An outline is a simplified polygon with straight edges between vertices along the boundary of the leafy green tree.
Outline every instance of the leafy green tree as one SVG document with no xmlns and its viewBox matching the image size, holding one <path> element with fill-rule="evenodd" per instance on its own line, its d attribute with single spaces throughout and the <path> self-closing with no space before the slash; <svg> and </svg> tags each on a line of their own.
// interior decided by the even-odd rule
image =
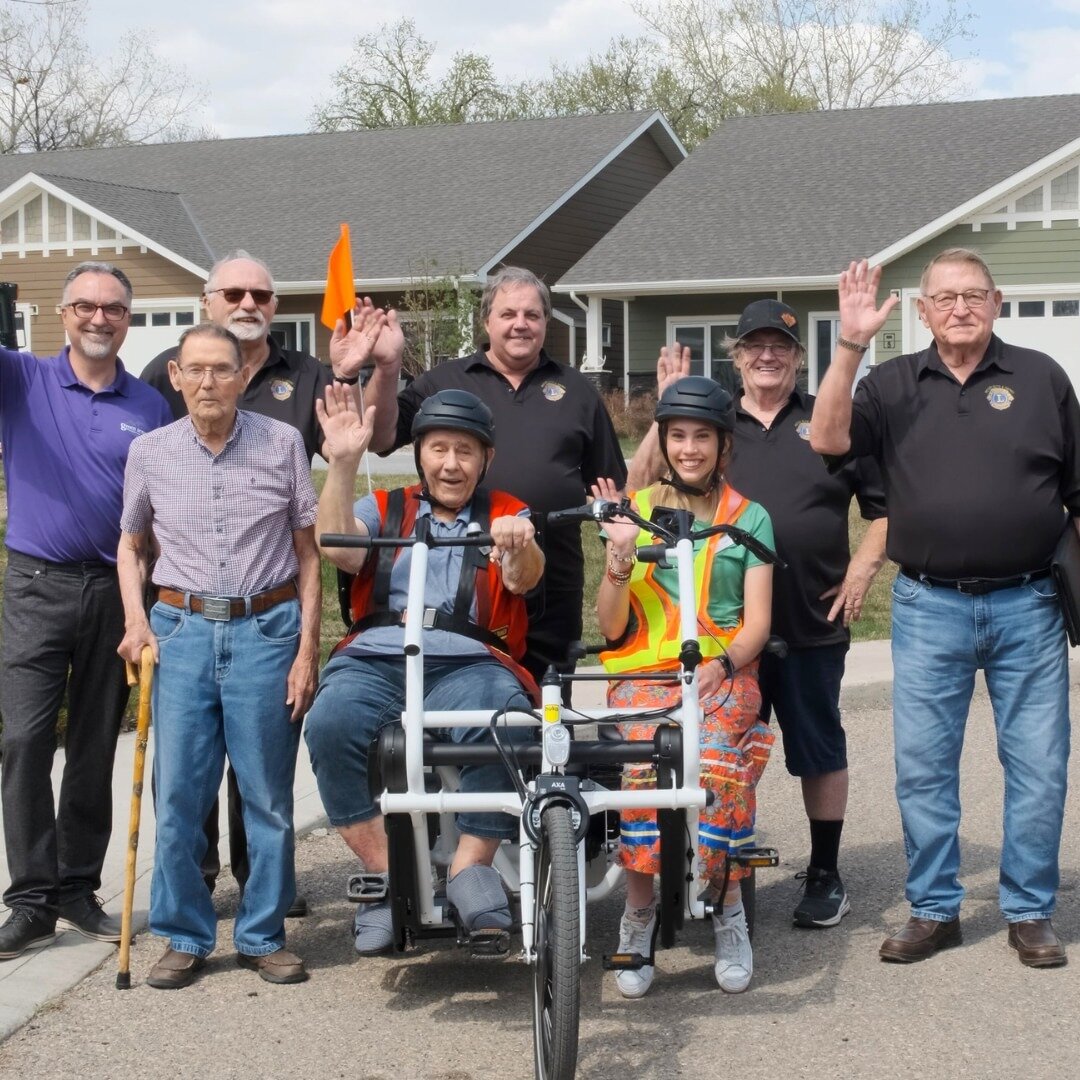
<svg viewBox="0 0 1080 1080">
<path fill-rule="evenodd" d="M 442 269 L 435 258 L 419 261 L 410 274 L 411 279 L 398 306 L 405 337 L 404 367 L 411 374 L 416 375 L 444 359 L 460 356 L 471 350 L 475 336 L 475 322 L 479 301 L 476 291 L 461 282 L 461 272 L 449 273 Z"/>
</svg>

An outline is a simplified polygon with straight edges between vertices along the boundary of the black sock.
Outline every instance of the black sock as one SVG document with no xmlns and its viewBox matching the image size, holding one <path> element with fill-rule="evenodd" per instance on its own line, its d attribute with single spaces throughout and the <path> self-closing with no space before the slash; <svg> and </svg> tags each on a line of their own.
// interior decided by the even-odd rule
<svg viewBox="0 0 1080 1080">
<path fill-rule="evenodd" d="M 837 872 L 840 841 L 844 822 L 840 820 L 816 820 L 812 819 L 808 822 L 810 827 L 811 847 L 809 865 L 820 870 Z"/>
</svg>

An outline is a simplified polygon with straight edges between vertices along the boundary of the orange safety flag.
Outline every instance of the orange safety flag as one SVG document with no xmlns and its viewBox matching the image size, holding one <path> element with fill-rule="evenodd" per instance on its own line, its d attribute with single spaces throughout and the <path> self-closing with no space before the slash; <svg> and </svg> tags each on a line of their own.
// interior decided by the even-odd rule
<svg viewBox="0 0 1080 1080">
<path fill-rule="evenodd" d="M 356 302 L 349 230 L 348 224 L 342 224 L 340 237 L 331 252 L 328 261 L 327 282 L 320 321 L 329 329 L 333 330 L 338 320 L 353 309 Z"/>
</svg>

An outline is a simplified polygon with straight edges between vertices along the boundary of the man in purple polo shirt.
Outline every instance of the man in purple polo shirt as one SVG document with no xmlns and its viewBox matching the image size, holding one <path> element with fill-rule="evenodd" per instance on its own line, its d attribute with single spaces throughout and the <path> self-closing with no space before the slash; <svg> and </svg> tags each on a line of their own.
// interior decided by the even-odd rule
<svg viewBox="0 0 1080 1080">
<path fill-rule="evenodd" d="M 53 941 L 57 924 L 98 940 L 120 941 L 119 920 L 106 915 L 96 894 L 111 830 L 111 780 L 116 741 L 128 695 L 123 666 L 115 651 L 124 633 L 124 619 L 115 568 L 125 463 L 132 439 L 172 419 L 162 395 L 126 373 L 117 356 L 130 324 L 131 286 L 123 272 L 105 263 L 89 262 L 76 266 L 66 277 L 59 312 L 70 345 L 47 360 L 0 348 L 0 409 L 9 512 L 0 645 L 0 707 L 3 717 L 2 797 L 6 854 L 11 883 L 3 898 L 11 914 L 0 930 L 0 961 Z M 66 691 L 68 712 L 65 767 L 56 812 L 51 781 L 58 713 Z"/>
</svg>

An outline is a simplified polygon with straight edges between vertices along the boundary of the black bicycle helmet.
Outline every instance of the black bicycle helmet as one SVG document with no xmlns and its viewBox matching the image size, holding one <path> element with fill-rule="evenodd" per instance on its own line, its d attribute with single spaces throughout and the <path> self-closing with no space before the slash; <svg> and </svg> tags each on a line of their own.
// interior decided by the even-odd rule
<svg viewBox="0 0 1080 1080">
<path fill-rule="evenodd" d="M 458 389 L 444 389 L 425 399 L 414 417 L 411 428 L 411 437 L 415 444 L 423 434 L 435 430 L 452 430 L 465 432 L 476 437 L 487 447 L 494 447 L 494 421 L 492 412 L 478 397 L 466 391 Z"/>
<path fill-rule="evenodd" d="M 655 416 L 659 429 L 660 451 L 671 473 L 662 482 L 685 494 L 700 496 L 708 495 L 717 488 L 722 479 L 722 467 L 719 459 L 707 486 L 698 488 L 681 480 L 671 463 L 667 451 L 667 427 L 669 422 L 676 419 L 690 419 L 710 425 L 718 430 L 723 446 L 723 434 L 733 432 L 735 420 L 734 401 L 730 393 L 713 380 L 702 376 L 686 376 L 664 390 L 657 405 Z"/>
<path fill-rule="evenodd" d="M 735 415 L 734 401 L 730 393 L 713 380 L 702 376 L 687 376 L 665 389 L 657 405 L 655 416 L 657 422 L 678 418 L 697 420 L 711 425 L 724 432 L 734 431 Z"/>
</svg>

